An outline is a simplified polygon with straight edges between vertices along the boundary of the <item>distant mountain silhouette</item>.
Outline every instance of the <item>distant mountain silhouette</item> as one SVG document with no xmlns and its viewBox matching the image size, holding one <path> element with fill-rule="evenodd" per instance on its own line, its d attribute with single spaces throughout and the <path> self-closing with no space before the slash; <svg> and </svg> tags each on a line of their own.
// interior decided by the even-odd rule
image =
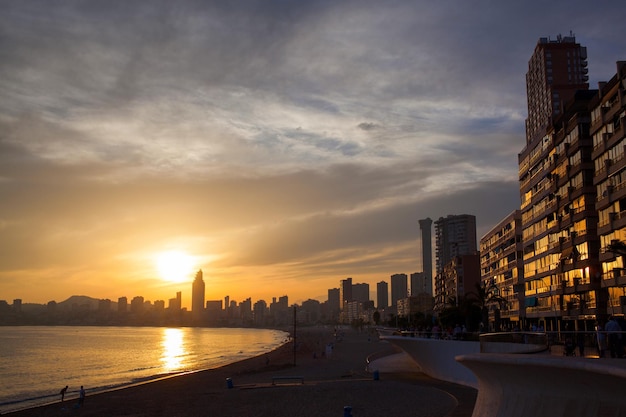
<svg viewBox="0 0 626 417">
<path fill-rule="evenodd" d="M 82 295 L 73 295 L 66 300 L 61 302 L 57 303 L 57 306 L 63 309 L 70 308 L 73 306 L 79 306 L 88 305 L 90 310 L 97 310 L 100 300 L 100 299 Z"/>
<path fill-rule="evenodd" d="M 66 310 L 70 310 L 76 307 L 83 306 L 88 306 L 88 310 L 97 310 L 100 300 L 92 297 L 81 295 L 73 295 L 66 300 L 61 302 L 57 302 L 57 309 L 62 311 Z M 47 303 L 43 304 L 29 303 L 24 303 L 22 306 L 22 311 L 27 312 L 45 312 L 47 307 Z M 117 303 L 112 303 L 112 308 L 116 308 Z"/>
</svg>

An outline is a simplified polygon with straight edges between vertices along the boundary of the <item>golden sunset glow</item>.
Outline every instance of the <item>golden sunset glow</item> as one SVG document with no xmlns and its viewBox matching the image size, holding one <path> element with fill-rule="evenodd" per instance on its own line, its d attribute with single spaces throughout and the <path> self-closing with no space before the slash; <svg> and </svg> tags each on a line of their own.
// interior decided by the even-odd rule
<svg viewBox="0 0 626 417">
<path fill-rule="evenodd" d="M 166 281 L 178 283 L 188 281 L 190 280 L 190 276 L 193 272 L 195 265 L 194 257 L 182 251 L 173 250 L 159 253 L 155 257 L 155 261 L 156 267 L 161 278 Z"/>
<path fill-rule="evenodd" d="M 143 2 L 116 2 L 105 10 L 96 1 L 62 2 L 63 7 L 25 0 L 0 2 L 2 75 L 0 86 L 0 307 L 21 299 L 23 304 L 61 303 L 76 294 L 109 301 L 143 297 L 146 304 L 161 301 L 166 305 L 180 293 L 181 308 L 191 309 L 194 276 L 201 268 L 205 282 L 206 301 L 255 302 L 288 295 L 290 304 L 314 299 L 324 303 L 343 278 L 369 284 L 371 289 L 394 274 L 423 271 L 420 219 L 466 214 L 477 216 L 477 236 L 482 237 L 520 205 L 519 153 L 526 145 L 527 96 L 525 86 L 528 59 L 538 38 L 553 35 L 545 28 L 577 29 L 578 41 L 593 53 L 590 87 L 613 78 L 617 62 L 626 59 L 623 17 L 623 0 L 610 0 L 601 7 L 562 7 L 559 1 L 526 8 L 526 2 L 496 2 L 480 9 L 471 2 L 394 1 L 392 7 L 383 2 L 232 2 L 221 8 L 216 1 L 156 1 L 147 9 Z M 502 22 L 499 33 L 485 30 L 485 21 Z M 578 29 L 570 23 L 585 21 Z"/>
<path fill-rule="evenodd" d="M 163 338 L 162 343 L 163 353 L 161 358 L 163 365 L 168 372 L 176 371 L 181 367 L 182 359 L 185 353 L 183 339 L 183 332 L 181 329 L 171 328 L 163 329 Z"/>
</svg>

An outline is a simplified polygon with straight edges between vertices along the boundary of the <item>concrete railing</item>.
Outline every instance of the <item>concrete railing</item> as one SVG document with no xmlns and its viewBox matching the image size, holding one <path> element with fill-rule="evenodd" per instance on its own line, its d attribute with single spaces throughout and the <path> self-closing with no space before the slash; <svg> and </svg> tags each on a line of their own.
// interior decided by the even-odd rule
<svg viewBox="0 0 626 417">
<path fill-rule="evenodd" d="M 542 417 L 579 417 L 602 416 L 626 416 L 626 398 L 623 394 L 623 388 L 626 383 L 626 361 L 619 359 L 596 359 L 543 355 L 497 354 L 479 353 L 480 354 L 460 355 L 456 359 L 459 363 L 471 370 L 478 380 L 478 394 L 472 417 L 523 417 L 527 416 Z"/>
<path fill-rule="evenodd" d="M 520 354 L 543 353 L 549 353 L 550 348 L 548 338 L 546 333 L 536 332 L 503 332 L 501 333 L 488 333 L 480 335 L 480 352 L 485 353 L 516 353 Z"/>
<path fill-rule="evenodd" d="M 455 356 L 476 353 L 480 352 L 480 344 L 476 341 L 468 341 L 448 340 L 414 337 L 392 336 L 385 336 L 381 335 L 380 338 L 388 341 L 401 349 L 409 355 L 418 365 L 423 373 L 431 377 L 442 380 L 476 388 L 478 384 L 477 378 L 469 369 L 455 361 Z"/>
</svg>

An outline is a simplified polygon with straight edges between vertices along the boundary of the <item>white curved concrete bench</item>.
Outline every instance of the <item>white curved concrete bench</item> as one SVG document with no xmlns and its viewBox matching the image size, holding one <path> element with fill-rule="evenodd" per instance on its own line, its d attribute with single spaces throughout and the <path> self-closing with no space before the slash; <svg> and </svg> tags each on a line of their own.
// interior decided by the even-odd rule
<svg viewBox="0 0 626 417">
<path fill-rule="evenodd" d="M 474 373 L 464 366 L 460 365 L 454 358 L 459 355 L 478 353 L 480 350 L 480 345 L 478 341 L 463 341 L 420 338 L 396 336 L 381 336 L 381 340 L 386 340 L 400 348 L 410 356 L 417 364 L 422 372 L 431 377 L 442 380 L 476 388 L 478 386 L 478 382 Z"/>
<path fill-rule="evenodd" d="M 621 416 L 626 416 L 626 397 L 623 392 L 626 381 L 626 359 L 598 359 L 563 357 L 544 355 L 498 354 L 480 353 L 456 356 L 456 360 L 474 373 L 478 381 L 478 395 L 472 417 L 562 417 Z"/>
</svg>

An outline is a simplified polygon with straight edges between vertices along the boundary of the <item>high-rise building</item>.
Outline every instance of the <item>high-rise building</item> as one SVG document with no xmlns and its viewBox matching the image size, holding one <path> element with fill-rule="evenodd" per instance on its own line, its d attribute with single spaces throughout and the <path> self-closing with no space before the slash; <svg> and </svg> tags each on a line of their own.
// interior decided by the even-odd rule
<svg viewBox="0 0 626 417">
<path fill-rule="evenodd" d="M 461 215 L 449 215 L 446 217 L 440 217 L 435 223 L 435 245 L 436 271 L 439 275 L 443 270 L 445 265 L 457 256 L 476 253 L 477 249 L 476 226 L 476 217 L 472 215 L 465 214 Z"/>
<path fill-rule="evenodd" d="M 476 290 L 476 285 L 480 283 L 480 259 L 478 253 L 455 256 L 450 262 L 445 265 L 443 272 L 437 276 L 435 292 L 434 311 L 441 311 L 452 302 L 458 307 L 461 301 L 468 293 Z"/>
<path fill-rule="evenodd" d="M 239 305 L 239 309 L 240 317 L 244 322 L 244 323 L 252 320 L 252 302 L 250 297 L 242 301 Z"/>
<path fill-rule="evenodd" d="M 169 299 L 169 305 L 168 307 L 171 312 L 181 311 L 182 307 L 182 292 L 178 291 L 175 298 Z"/>
<path fill-rule="evenodd" d="M 382 282 L 377 283 L 377 309 L 386 309 L 389 305 L 389 298 L 388 283 L 384 281 L 380 281 Z"/>
<path fill-rule="evenodd" d="M 407 274 L 400 273 L 398 274 L 391 275 L 391 305 L 396 307 L 398 299 L 403 299 L 408 297 L 408 279 Z"/>
<path fill-rule="evenodd" d="M 432 222 L 430 218 L 419 220 L 421 232 L 422 242 L 422 265 L 425 281 L 431 283 L 426 286 L 426 291 L 432 295 L 433 266 L 432 261 L 432 240 L 431 236 Z"/>
<path fill-rule="evenodd" d="M 520 318 L 524 317 L 523 313 L 524 299 L 524 276 L 522 230 L 521 214 L 520 210 L 515 210 L 494 227 L 480 239 L 480 250 L 481 280 L 485 288 L 492 293 L 505 299 L 506 303 L 494 303 L 489 306 L 489 321 L 494 324 L 494 330 L 498 331 L 502 328 L 509 328 L 520 327 Z M 496 318 L 501 318 L 501 324 Z"/>
<path fill-rule="evenodd" d="M 328 312 L 330 320 L 334 320 L 338 318 L 341 307 L 341 302 L 340 304 L 341 297 L 339 288 L 332 288 L 328 290 Z"/>
<path fill-rule="evenodd" d="M 415 272 L 410 275 L 410 293 L 412 296 L 416 296 L 419 294 L 427 294 L 432 296 L 432 280 L 427 277 L 425 272 Z"/>
<path fill-rule="evenodd" d="M 600 247 L 597 234 L 597 192 L 594 179 L 606 166 L 603 160 L 596 159 L 595 173 L 592 155 L 600 155 L 599 145 L 603 145 L 602 134 L 598 134 L 599 142 L 593 141 L 590 134 L 591 124 L 590 106 L 598 91 L 588 90 L 587 75 L 586 49 L 578 44 L 573 36 L 559 37 L 555 40 L 540 38 L 529 62 L 527 78 L 528 116 L 526 123 L 526 146 L 518 156 L 521 204 L 521 219 L 524 273 L 524 307 L 520 306 L 520 316 L 527 322 L 544 325 L 547 330 L 560 330 L 564 320 L 571 320 L 575 328 L 586 327 L 593 328 L 593 321 L 602 305 L 599 295 L 600 283 L 599 251 Z M 623 145 L 619 144 L 616 155 L 623 154 Z"/>
<path fill-rule="evenodd" d="M 365 283 L 357 283 L 352 285 L 352 300 L 363 303 L 370 300 L 369 293 L 369 284 Z"/>
<path fill-rule="evenodd" d="M 556 39 L 540 38 L 529 62 L 526 77 L 528 116 L 526 123 L 526 140 L 528 145 L 544 137 L 548 128 L 550 128 L 555 118 L 562 114 L 565 103 L 572 99 L 577 90 L 588 90 L 587 61 L 587 53 L 586 48 L 577 43 L 573 35 L 564 37 L 559 34 Z"/>
<path fill-rule="evenodd" d="M 130 309 L 132 313 L 142 313 L 144 309 L 144 297 L 140 296 L 135 296 L 131 301 L 130 305 Z"/>
<path fill-rule="evenodd" d="M 339 288 L 340 292 L 340 308 L 342 312 L 346 303 L 353 301 L 352 290 L 352 278 L 347 278 L 343 280 L 340 280 L 340 284 Z"/>
<path fill-rule="evenodd" d="M 201 269 L 196 274 L 192 286 L 192 315 L 195 320 L 201 318 L 205 310 L 205 284 L 203 280 L 203 274 Z"/>
<path fill-rule="evenodd" d="M 205 312 L 208 320 L 214 322 L 220 319 L 222 315 L 223 308 L 222 304 L 222 300 L 207 300 L 205 303 Z"/>
<path fill-rule="evenodd" d="M 265 321 L 267 314 L 268 309 L 266 301 L 262 300 L 259 300 L 253 304 L 253 320 L 255 324 L 259 325 L 263 325 Z"/>
<path fill-rule="evenodd" d="M 118 300 L 118 312 L 121 313 L 126 313 L 128 310 L 128 304 L 127 297 L 119 297 Z"/>
<path fill-rule="evenodd" d="M 594 182 L 597 192 L 596 208 L 598 215 L 598 226 L 597 231 L 600 247 L 599 255 L 601 280 L 599 285 L 604 290 L 598 291 L 596 302 L 600 322 L 605 318 L 601 315 L 614 315 L 626 313 L 626 297 L 624 291 L 626 284 L 626 272 L 624 244 L 626 243 L 626 162 L 625 154 L 626 142 L 626 61 L 619 61 L 617 65 L 617 73 L 607 82 L 601 83 L 598 96 L 591 106 L 591 117 L 590 132 L 593 142 L 592 156 L 595 168 Z"/>
</svg>

